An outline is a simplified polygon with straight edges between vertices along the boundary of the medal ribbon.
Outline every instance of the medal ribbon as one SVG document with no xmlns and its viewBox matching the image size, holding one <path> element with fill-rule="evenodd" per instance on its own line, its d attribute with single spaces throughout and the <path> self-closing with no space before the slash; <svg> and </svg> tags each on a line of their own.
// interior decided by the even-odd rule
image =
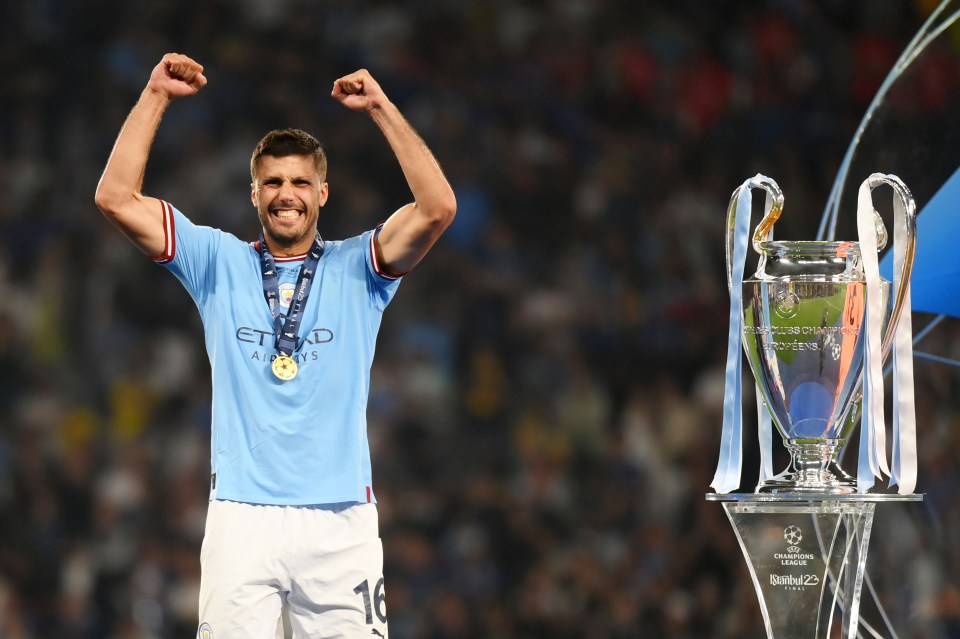
<svg viewBox="0 0 960 639">
<path fill-rule="evenodd" d="M 276 334 L 275 348 L 280 355 L 289 356 L 296 350 L 297 338 L 301 316 L 306 304 L 320 258 L 325 250 L 321 235 L 317 234 L 309 252 L 305 258 L 299 274 L 293 297 L 285 316 L 280 309 L 279 300 L 279 285 L 275 260 L 267 247 L 262 231 L 259 242 L 262 279 L 264 294 L 274 320 L 274 329 Z"/>
</svg>

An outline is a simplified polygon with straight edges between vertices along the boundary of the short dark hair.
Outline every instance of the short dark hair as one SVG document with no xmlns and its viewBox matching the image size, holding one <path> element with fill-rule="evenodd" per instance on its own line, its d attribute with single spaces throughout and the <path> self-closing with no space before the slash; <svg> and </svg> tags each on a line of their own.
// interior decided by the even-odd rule
<svg viewBox="0 0 960 639">
<path fill-rule="evenodd" d="M 250 170 L 252 179 L 256 181 L 256 171 L 259 160 L 262 156 L 283 157 L 296 155 L 301 156 L 312 156 L 321 181 L 326 181 L 327 165 L 327 158 L 321 143 L 313 136 L 299 129 L 288 128 L 271 131 L 262 138 L 255 148 L 251 157 Z"/>
</svg>

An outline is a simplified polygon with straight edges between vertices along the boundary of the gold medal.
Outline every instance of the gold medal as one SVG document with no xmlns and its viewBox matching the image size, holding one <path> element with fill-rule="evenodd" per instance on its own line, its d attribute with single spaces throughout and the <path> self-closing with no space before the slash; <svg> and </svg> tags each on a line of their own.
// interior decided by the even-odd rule
<svg viewBox="0 0 960 639">
<path fill-rule="evenodd" d="M 272 371 L 276 377 L 283 381 L 289 381 L 296 377 L 298 373 L 298 365 L 294 359 L 285 355 L 279 355 L 272 361 Z"/>
</svg>

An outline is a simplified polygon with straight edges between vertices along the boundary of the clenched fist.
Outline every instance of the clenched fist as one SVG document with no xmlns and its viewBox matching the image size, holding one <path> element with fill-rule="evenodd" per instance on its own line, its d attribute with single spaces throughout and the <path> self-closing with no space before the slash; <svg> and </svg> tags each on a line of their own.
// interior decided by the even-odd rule
<svg viewBox="0 0 960 639">
<path fill-rule="evenodd" d="M 208 83 L 203 73 L 203 66 L 186 55 L 174 53 L 165 54 L 161 61 L 153 70 L 147 85 L 148 89 L 164 94 L 171 99 L 195 94 Z"/>
<path fill-rule="evenodd" d="M 337 79 L 334 83 L 331 95 L 345 106 L 355 111 L 371 111 L 383 105 L 386 101 L 386 97 L 379 85 L 365 68 Z"/>
</svg>

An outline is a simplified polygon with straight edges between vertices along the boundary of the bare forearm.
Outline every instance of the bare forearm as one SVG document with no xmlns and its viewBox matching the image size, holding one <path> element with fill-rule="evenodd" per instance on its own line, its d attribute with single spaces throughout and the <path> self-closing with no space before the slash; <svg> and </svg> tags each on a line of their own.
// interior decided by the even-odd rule
<svg viewBox="0 0 960 639">
<path fill-rule="evenodd" d="M 97 203 L 105 213 L 114 212 L 126 202 L 140 195 L 148 157 L 152 143 L 163 115 L 170 102 L 169 97 L 146 88 L 123 125 L 98 186 L 96 198 Z"/>
<path fill-rule="evenodd" d="M 452 218 L 456 206 L 454 194 L 437 160 L 424 142 L 392 102 L 387 101 L 371 111 L 371 117 L 383 133 L 396 156 L 413 195 L 417 208 L 428 217 L 446 221 Z"/>
<path fill-rule="evenodd" d="M 364 68 L 334 81 L 332 96 L 350 109 L 368 114 L 382 131 L 398 160 L 415 200 L 400 208 L 385 223 L 378 237 L 379 256 L 388 273 L 396 275 L 407 272 L 419 263 L 454 218 L 456 211 L 456 201 L 454 193 L 434 156 L 396 107 L 385 95 L 379 85 Z"/>
<path fill-rule="evenodd" d="M 103 213 L 142 250 L 150 256 L 159 256 L 166 246 L 160 203 L 156 199 L 142 196 L 141 190 L 150 149 L 164 112 L 173 98 L 195 94 L 207 83 L 202 66 L 183 54 L 167 53 L 154 69 L 145 88 L 122 128 L 97 188 L 96 203 Z"/>
</svg>

